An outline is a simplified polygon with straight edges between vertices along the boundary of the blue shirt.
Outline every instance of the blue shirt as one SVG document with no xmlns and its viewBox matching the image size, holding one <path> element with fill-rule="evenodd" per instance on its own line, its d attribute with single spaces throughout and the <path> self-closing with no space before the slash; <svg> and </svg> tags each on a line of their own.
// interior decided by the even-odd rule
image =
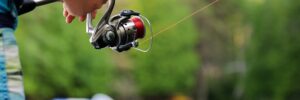
<svg viewBox="0 0 300 100">
<path fill-rule="evenodd" d="M 9 9 L 8 5 L 9 5 L 7 0 L 1 0 L 0 3 L 0 13 L 4 13 L 9 11 Z"/>
<path fill-rule="evenodd" d="M 17 25 L 17 16 L 18 16 L 16 7 L 14 2 L 13 1 L 15 0 L 0 0 L 0 28 L 5 28 L 3 27 L 11 28 L 15 29 Z"/>
</svg>

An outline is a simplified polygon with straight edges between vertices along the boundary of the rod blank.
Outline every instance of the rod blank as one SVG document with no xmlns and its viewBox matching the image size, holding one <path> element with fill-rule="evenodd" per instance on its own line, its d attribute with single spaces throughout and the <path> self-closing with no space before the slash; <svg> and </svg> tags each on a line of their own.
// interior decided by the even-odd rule
<svg viewBox="0 0 300 100">
<path fill-rule="evenodd" d="M 59 1 L 61 0 L 33 0 L 36 4 L 36 6 L 41 6 L 52 3 Z"/>
</svg>

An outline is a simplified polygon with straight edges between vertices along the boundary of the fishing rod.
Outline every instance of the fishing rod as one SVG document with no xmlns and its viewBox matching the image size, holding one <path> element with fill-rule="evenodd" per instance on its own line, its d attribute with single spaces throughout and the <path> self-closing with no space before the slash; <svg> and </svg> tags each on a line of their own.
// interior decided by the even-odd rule
<svg viewBox="0 0 300 100">
<path fill-rule="evenodd" d="M 33 11 L 36 7 L 45 5 L 59 1 L 60 0 L 23 0 L 23 3 L 19 6 L 18 10 L 18 14 L 19 16 L 27 13 Z"/>
<path fill-rule="evenodd" d="M 153 38 L 153 33 L 151 24 L 149 20 L 138 12 L 131 10 L 124 10 L 122 11 L 118 14 L 111 16 L 113 10 L 115 5 L 115 0 L 108 0 L 108 7 L 103 16 L 96 26 L 94 27 L 92 23 L 92 20 L 91 13 L 87 14 L 86 29 L 86 31 L 90 38 L 89 41 L 95 49 L 100 49 L 108 47 L 115 51 L 120 52 L 127 51 L 133 48 L 139 51 L 143 52 L 147 52 L 152 48 Z M 18 11 L 20 16 L 21 15 L 27 13 L 35 9 L 36 7 L 48 4 L 55 2 L 60 0 L 24 0 L 23 5 L 21 5 Z M 144 39 L 146 36 L 146 26 L 144 22 L 148 23 L 148 27 L 151 35 L 149 45 L 147 49 L 144 49 L 138 48 L 140 39 Z"/>
</svg>

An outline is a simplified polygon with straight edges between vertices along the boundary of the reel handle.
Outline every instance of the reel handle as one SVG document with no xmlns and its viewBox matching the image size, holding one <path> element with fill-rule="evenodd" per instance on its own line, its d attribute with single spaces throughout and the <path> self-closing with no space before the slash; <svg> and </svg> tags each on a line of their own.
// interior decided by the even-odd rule
<svg viewBox="0 0 300 100">
<path fill-rule="evenodd" d="M 93 26 L 92 21 L 92 14 L 90 13 L 87 14 L 86 19 L 86 31 L 91 37 L 97 30 L 97 29 L 101 28 L 103 23 L 108 24 L 108 21 L 113 9 L 115 4 L 115 0 L 109 0 L 108 3 L 108 9 L 107 9 L 99 23 L 98 23 L 96 27 Z"/>
<path fill-rule="evenodd" d="M 86 17 L 86 31 L 89 36 L 92 36 L 90 35 L 94 34 L 95 30 L 92 23 L 92 14 L 90 13 L 88 13 Z"/>
</svg>

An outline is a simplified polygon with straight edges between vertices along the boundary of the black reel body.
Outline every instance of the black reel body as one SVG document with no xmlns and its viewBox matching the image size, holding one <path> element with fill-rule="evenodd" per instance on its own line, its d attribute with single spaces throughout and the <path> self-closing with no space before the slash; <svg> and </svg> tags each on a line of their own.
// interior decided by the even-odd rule
<svg viewBox="0 0 300 100">
<path fill-rule="evenodd" d="M 92 45 L 93 45 L 95 49 L 101 49 L 106 47 L 110 47 L 114 50 L 121 52 L 126 51 L 133 47 L 133 48 L 137 48 L 138 46 L 138 39 L 143 39 L 145 36 L 146 31 L 145 26 L 143 20 L 144 17 L 142 16 L 137 12 L 130 10 L 124 10 L 119 13 L 121 14 L 118 14 L 112 17 L 110 17 L 112 11 L 114 6 L 115 0 L 110 0 L 109 3 L 109 7 L 108 9 L 98 24 L 95 28 L 92 27 L 91 20 L 91 14 L 87 14 L 87 31 L 90 35 L 90 41 Z M 149 22 L 148 19 L 147 22 Z"/>
</svg>

